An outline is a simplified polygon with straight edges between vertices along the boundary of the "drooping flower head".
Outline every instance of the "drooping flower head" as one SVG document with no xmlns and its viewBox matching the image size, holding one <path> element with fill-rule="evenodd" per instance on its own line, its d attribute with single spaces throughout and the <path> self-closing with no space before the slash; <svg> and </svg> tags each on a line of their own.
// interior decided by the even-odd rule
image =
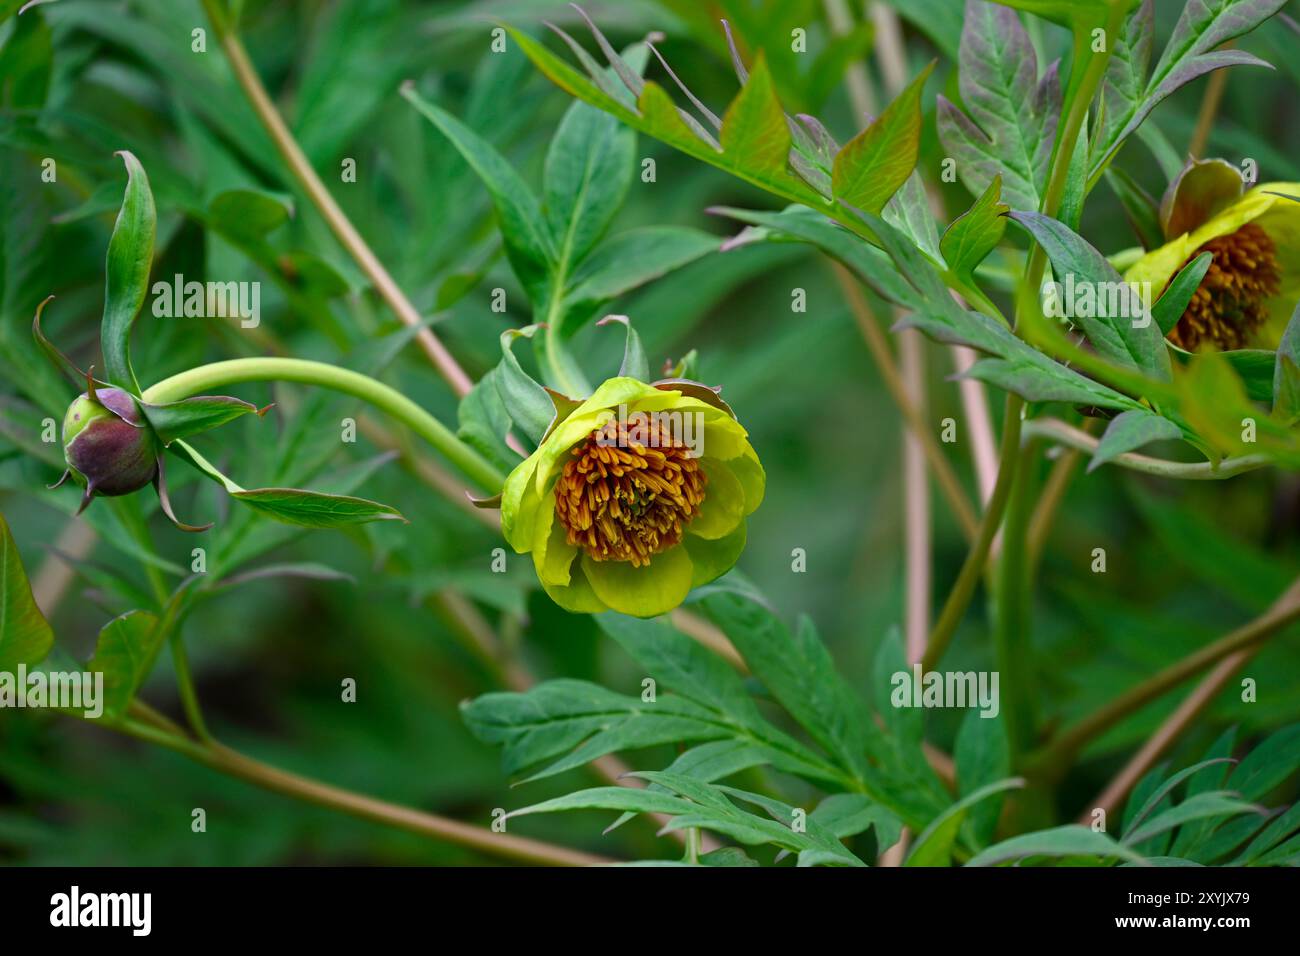
<svg viewBox="0 0 1300 956">
<path fill-rule="evenodd" d="M 1171 343 L 1190 352 L 1209 347 L 1221 351 L 1251 347 L 1275 348 L 1300 296 L 1300 204 L 1289 202 L 1281 193 L 1295 194 L 1300 186 L 1289 183 L 1264 184 L 1247 191 L 1239 169 L 1222 160 L 1192 161 L 1169 188 L 1160 207 L 1166 243 L 1143 256 L 1125 274 L 1128 282 L 1149 282 L 1158 297 L 1182 268 L 1207 251 L 1214 258 L 1179 322 L 1167 333 Z"/>
<path fill-rule="evenodd" d="M 691 589 L 713 580 L 732 567 L 746 544 L 745 518 L 762 502 L 766 475 L 744 429 L 715 391 L 692 381 L 670 380 L 649 384 L 626 376 L 606 381 L 584 403 L 558 403 L 557 417 L 535 452 L 513 470 L 505 483 L 501 505 L 502 532 L 517 553 L 531 553 L 542 586 L 556 603 L 572 612 L 595 613 L 611 609 L 640 617 L 656 616 L 679 605 Z"/>
</svg>

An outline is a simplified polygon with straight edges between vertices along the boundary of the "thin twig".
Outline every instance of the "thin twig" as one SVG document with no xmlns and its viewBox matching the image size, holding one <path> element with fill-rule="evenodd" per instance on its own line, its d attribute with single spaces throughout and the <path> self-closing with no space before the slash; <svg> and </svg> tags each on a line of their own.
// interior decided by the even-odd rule
<svg viewBox="0 0 1300 956">
<path fill-rule="evenodd" d="M 1017 395 L 1007 393 L 998 479 L 974 541 L 928 641 L 922 664 L 923 670 L 931 670 L 943 655 L 972 598 L 989 556 L 993 540 L 1000 527 L 1017 470 L 1023 402 Z"/>
<path fill-rule="evenodd" d="M 203 744 L 150 725 L 127 722 L 113 728 L 171 749 L 215 770 L 247 781 L 265 789 L 410 832 L 523 862 L 570 866 L 605 865 L 615 860 L 511 834 L 501 833 L 357 793 L 265 764 L 219 743 Z"/>
<path fill-rule="evenodd" d="M 1161 725 L 1095 799 L 1085 812 L 1080 822 L 1090 824 L 1096 809 L 1100 808 L 1108 815 L 1115 811 L 1137 783 L 1175 742 L 1223 689 L 1236 673 L 1258 652 L 1258 647 L 1237 652 L 1223 659 L 1202 681 Z"/>
<path fill-rule="evenodd" d="M 911 400 L 886 339 L 857 281 L 845 267 L 836 262 L 831 262 L 834 272 L 870 352 L 881 374 L 882 381 L 904 417 L 913 434 L 917 437 L 941 491 L 968 540 L 974 540 L 979 527 L 979 521 L 949 461 L 945 458 L 932 429 Z"/>
<path fill-rule="evenodd" d="M 1054 523 L 1055 517 L 1076 472 L 1083 459 L 1083 453 L 1077 448 L 1067 448 L 1053 466 L 1047 478 L 1031 519 L 1028 535 L 1027 548 L 1028 567 L 1032 570 L 1038 567 L 1046 542 Z M 1094 419 L 1088 419 L 1083 426 L 1084 432 L 1090 434 Z"/>
<path fill-rule="evenodd" d="M 1206 148 L 1222 99 L 1230 70 L 1221 69 L 1213 72 L 1207 82 L 1193 135 L 1188 148 L 1189 156 L 1194 159 L 1200 158 Z M 1231 41 L 1218 47 L 1224 50 L 1229 49 L 1234 45 Z"/>
<path fill-rule="evenodd" d="M 372 283 L 377 291 L 404 325 L 419 327 L 423 320 L 419 311 L 407 297 L 331 195 L 290 131 L 262 83 L 238 35 L 228 27 L 216 0 L 203 0 L 204 7 L 240 86 L 292 174 L 337 238 Z M 457 395 L 464 396 L 472 387 L 472 381 L 436 335 L 428 328 L 420 328 L 416 335 L 418 343 L 436 369 Z"/>
<path fill-rule="evenodd" d="M 1061 732 L 1035 762 L 1049 773 L 1066 764 L 1089 742 L 1141 708 L 1202 671 L 1239 652 L 1252 648 L 1300 618 L 1300 579 L 1298 579 L 1262 615 L 1172 664 Z"/>
</svg>

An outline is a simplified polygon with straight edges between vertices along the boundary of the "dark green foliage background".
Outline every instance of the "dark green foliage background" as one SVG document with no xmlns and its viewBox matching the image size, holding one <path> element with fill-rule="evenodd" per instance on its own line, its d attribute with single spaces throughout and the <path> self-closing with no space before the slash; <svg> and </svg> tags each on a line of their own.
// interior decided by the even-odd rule
<svg viewBox="0 0 1300 956">
<path fill-rule="evenodd" d="M 131 148 L 149 171 L 160 213 L 156 278 L 262 279 L 263 327 L 289 354 L 332 361 L 364 355 L 398 327 L 373 293 L 326 299 L 310 281 L 294 302 L 198 213 L 227 188 L 253 189 L 292 198 L 294 219 L 267 238 L 275 253 L 316 256 L 357 289 L 363 279 L 291 181 L 232 80 L 211 36 L 207 54 L 190 52 L 190 30 L 206 24 L 196 0 L 62 0 L 0 26 L 0 207 L 4 281 L 0 310 L 0 503 L 33 577 L 66 527 L 74 492 L 42 490 L 59 472 L 32 437 L 45 414 L 59 419 L 70 394 L 38 358 L 28 335 L 35 304 L 53 291 L 46 329 L 81 362 L 96 356 L 105 246 L 124 180 L 113 150 Z M 313 561 L 353 576 L 353 582 L 280 579 L 247 583 L 202 603 L 184 626 L 209 720 L 219 737 L 268 761 L 362 791 L 486 825 L 493 807 L 513 808 L 598 782 L 584 769 L 511 791 L 495 750 L 469 736 L 458 703 L 500 687 L 429 602 L 440 587 L 466 590 L 540 676 L 580 677 L 635 694 L 642 674 L 589 620 L 560 613 L 536 588 L 524 556 L 504 579 L 488 571 L 499 538 L 390 462 L 369 475 L 359 493 L 397 506 L 412 522 L 297 535 L 248 519 L 180 464 L 171 469 L 181 517 L 219 523 L 203 540 L 183 535 L 158 519 L 150 496 L 96 503 L 86 518 L 105 537 L 120 523 L 148 518 L 148 549 L 183 570 L 196 543 L 216 552 L 244 529 L 280 536 L 257 564 Z M 565 4 L 533 2 L 248 2 L 242 28 L 254 59 L 316 169 L 416 305 L 431 314 L 473 278 L 435 329 L 475 378 L 496 364 L 499 332 L 534 320 L 503 257 L 485 190 L 451 148 L 396 92 L 405 78 L 497 145 L 533 185 L 568 98 L 538 75 L 517 50 L 489 55 L 490 14 L 524 27 L 577 20 Z M 902 615 L 900 423 L 824 259 L 804 245 L 759 245 L 708 257 L 614 303 L 635 322 L 654 366 L 698 348 L 701 380 L 722 385 L 768 469 L 768 500 L 752 518 L 741 568 L 785 618 L 810 614 L 851 686 L 864 689 L 878 643 Z M 1161 482 L 1107 467 L 1075 481 L 1050 541 L 1036 594 L 1033 673 L 1046 714 L 1066 722 L 1260 611 L 1300 572 L 1300 480 L 1272 469 L 1213 484 Z M 0 861 L 21 864 L 493 863 L 491 859 L 292 802 L 79 722 L 43 714 L 0 712 Z M 1258 159 L 1262 180 L 1300 180 L 1297 37 L 1275 19 L 1242 42 L 1279 69 L 1234 71 L 1207 155 Z M 241 420 L 197 444 L 248 482 L 271 484 L 287 445 L 301 432 L 319 453 L 322 477 L 341 476 L 378 453 L 364 440 L 340 447 L 336 423 L 359 407 L 296 388 L 243 387 L 241 398 L 281 403 L 265 420 Z M 710 3 L 590 2 L 587 10 L 620 45 L 662 29 L 664 53 L 698 95 L 718 109 L 736 89 Z M 769 209 L 769 198 L 642 137 L 636 155 L 656 158 L 657 183 L 635 181 L 614 229 L 671 222 L 729 235 L 738 227 L 703 213 L 712 204 Z M 1243 705 L 1232 687 L 1172 756 L 1177 767 L 1195 760 L 1228 724 L 1248 741 L 1300 717 L 1300 645 L 1293 630 L 1273 642 L 1246 671 L 1259 682 L 1259 703 Z M 790 25 L 808 25 L 814 54 L 827 41 L 820 3 L 788 2 L 749 43 L 767 48 L 787 108 L 818 112 L 843 139 L 856 128 L 836 62 L 811 67 L 788 53 Z M 101 540 L 85 560 L 52 621 L 62 647 L 84 659 L 106 620 L 139 604 L 149 585 L 136 556 Z M 134 338 L 134 365 L 144 385 L 202 361 L 270 351 L 268 340 L 207 319 L 155 319 L 145 308 Z M 609 814 L 581 812 L 512 822 L 514 831 L 628 859 L 666 855 L 645 819 L 600 837 Z M 1060 817 L 1072 819 L 1177 701 L 1177 694 L 1140 712 L 1095 743 L 1061 790 Z M 903 3 L 912 70 L 941 55 L 938 82 L 952 96 L 960 3 Z M 456 403 L 416 348 L 406 347 L 383 376 L 445 421 L 456 421 Z M 1106 254 L 1135 244 L 1114 195 L 1103 185 L 1090 202 L 1081 232 Z M 963 419 L 947 350 L 927 344 L 932 420 Z M 1190 140 L 1204 79 L 1164 103 L 1150 121 L 1181 149 Z M 963 537 L 936 495 L 935 586 L 941 596 L 966 553 Z M 984 611 L 978 604 L 958 633 L 946 667 L 990 669 Z M 616 370 L 623 341 L 614 329 L 585 329 L 576 349 L 592 379 Z M 1138 143 L 1118 162 L 1157 197 L 1165 185 Z M 142 696 L 171 713 L 178 711 L 165 654 Z M 803 784 L 752 770 L 737 785 L 797 797 Z M 921 167 L 933 181 L 941 158 L 929 95 Z M 931 739 L 950 747 L 957 717 L 933 713 Z M 974 484 L 965 436 L 949 453 L 969 487 Z M 949 221 L 972 202 L 955 184 L 945 188 Z M 672 758 L 666 749 L 632 757 L 634 766 L 658 770 Z M 488 307 L 492 287 L 506 287 L 511 310 L 502 316 Z M 1167 36 L 1179 5 L 1159 4 L 1158 38 Z M 40 183 L 40 158 L 58 159 L 58 183 Z M 342 158 L 357 159 L 357 183 L 337 181 Z M 358 703 L 339 702 L 342 678 L 357 679 Z M 193 807 L 207 809 L 208 833 L 189 832 Z M 1089 572 L 1093 547 L 1109 555 L 1104 577 Z M 808 573 L 790 572 L 794 547 L 807 549 Z M 807 290 L 807 313 L 790 312 L 792 288 Z M 1044 27 L 1043 43 L 1063 46 L 1066 34 Z"/>
</svg>

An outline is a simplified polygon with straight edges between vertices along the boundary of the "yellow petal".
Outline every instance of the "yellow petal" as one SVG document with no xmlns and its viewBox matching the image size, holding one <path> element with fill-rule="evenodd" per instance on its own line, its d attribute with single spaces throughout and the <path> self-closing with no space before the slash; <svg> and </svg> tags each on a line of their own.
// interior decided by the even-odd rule
<svg viewBox="0 0 1300 956">
<path fill-rule="evenodd" d="M 601 613 L 610 609 L 595 593 L 579 562 L 574 565 L 570 585 L 564 586 L 542 582 L 544 591 L 558 606 L 572 613 L 585 614 Z"/>
<path fill-rule="evenodd" d="M 735 565 L 744 549 L 748 530 L 742 520 L 732 532 L 721 538 L 711 540 L 688 534 L 682 541 L 691 559 L 693 570 L 691 587 L 699 587 L 709 583 L 728 571 Z"/>
<path fill-rule="evenodd" d="M 745 513 L 745 495 L 743 487 L 726 463 L 714 458 L 707 457 L 699 459 L 699 463 L 707 478 L 704 499 L 698 512 L 686 526 L 686 533 L 705 539 L 718 539 L 730 534 L 743 520 Z"/>
<path fill-rule="evenodd" d="M 653 556 L 648 566 L 634 568 L 629 562 L 597 561 L 583 553 L 580 564 L 596 596 L 613 610 L 636 617 L 654 617 L 678 607 L 690 591 L 694 572 L 692 562 L 685 548 L 678 546 Z"/>
</svg>

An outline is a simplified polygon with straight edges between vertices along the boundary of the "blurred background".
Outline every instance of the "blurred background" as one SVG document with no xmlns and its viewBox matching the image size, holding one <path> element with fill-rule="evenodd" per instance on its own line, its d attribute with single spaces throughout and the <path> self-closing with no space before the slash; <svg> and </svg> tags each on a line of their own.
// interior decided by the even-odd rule
<svg viewBox="0 0 1300 956">
<path fill-rule="evenodd" d="M 188 575 L 196 541 L 160 519 L 152 493 L 97 503 L 78 521 L 74 489 L 44 490 L 59 475 L 58 447 L 39 442 L 39 421 L 61 416 L 73 393 L 31 346 L 31 314 L 47 293 L 46 332 L 83 365 L 97 360 L 104 252 L 126 179 L 114 150 L 132 149 L 148 171 L 160 212 L 154 276 L 261 281 L 262 323 L 253 331 L 223 320 L 140 317 L 133 341 L 134 366 L 145 383 L 212 359 L 280 353 L 373 369 L 447 423 L 457 421 L 457 402 L 298 190 L 239 90 L 210 29 L 205 53 L 193 52 L 193 29 L 209 27 L 197 0 L 57 0 L 0 22 L 0 504 L 63 650 L 85 660 L 102 625 Z M 265 420 L 241 420 L 197 440 L 199 449 L 247 485 L 309 481 L 396 505 L 412 522 L 305 534 L 228 507 L 225 495 L 178 463 L 169 472 L 180 517 L 218 525 L 201 541 L 219 578 L 183 624 L 208 721 L 219 738 L 266 761 L 350 788 L 487 826 L 492 812 L 597 782 L 588 769 L 512 790 L 495 750 L 467 734 L 458 703 L 503 686 L 503 672 L 475 651 L 473 628 L 484 628 L 534 674 L 638 686 L 631 662 L 585 618 L 564 614 L 537 589 L 527 558 L 511 556 L 507 575 L 490 572 L 499 534 L 423 482 L 418 464 L 385 451 L 408 440 L 349 400 L 291 387 L 243 386 L 240 397 L 278 406 Z M 561 2 L 247 1 L 240 29 L 256 66 L 307 155 L 361 233 L 474 378 L 497 363 L 499 333 L 534 320 L 503 254 L 486 190 L 443 137 L 396 92 L 406 79 L 498 147 L 534 189 L 568 97 L 539 75 L 516 48 L 489 53 L 494 16 L 561 47 L 542 20 L 575 28 L 578 14 Z M 849 680 L 862 687 L 878 641 L 902 616 L 900 420 L 827 261 L 801 244 L 755 244 L 709 255 L 614 302 L 639 329 L 654 367 L 698 349 L 700 379 L 722 386 L 768 469 L 768 499 L 753 517 L 740 569 L 785 617 L 811 614 Z M 1205 484 L 1161 482 L 1106 468 L 1074 480 L 1047 546 L 1034 604 L 1033 669 L 1047 713 L 1069 720 L 1260 611 L 1300 572 L 1300 482 L 1271 470 Z M 493 864 L 493 859 L 307 806 L 218 775 L 178 756 L 48 712 L 2 711 L 0 715 L 0 861 L 13 864 Z M 843 142 L 863 124 L 846 95 L 845 69 L 864 60 L 875 76 L 869 24 L 834 40 L 823 2 L 590 1 L 584 7 L 620 47 L 660 30 L 660 50 L 694 92 L 719 113 L 737 89 L 719 19 L 732 22 L 746 56 L 765 50 L 787 110 L 816 113 Z M 1241 43 L 1278 69 L 1233 71 L 1206 155 L 1258 160 L 1260 180 L 1300 180 L 1299 36 L 1276 18 Z M 635 154 L 657 161 L 654 183 L 636 177 L 612 229 L 681 223 L 727 238 L 740 228 L 705 212 L 712 205 L 773 208 L 769 197 L 642 137 Z M 1279 639 L 1250 665 L 1260 700 L 1243 708 L 1233 687 L 1173 757 L 1197 754 L 1228 723 L 1248 738 L 1300 717 L 1300 643 Z M 910 75 L 934 57 L 921 170 L 934 183 L 942 156 L 932 121 L 937 90 L 955 100 L 961 3 L 900 0 Z M 630 859 L 669 851 L 644 819 L 601 837 L 605 814 L 529 817 L 511 830 Z M 1177 700 L 1144 709 L 1095 744 L 1062 789 L 1060 813 L 1074 816 Z M 1081 231 L 1108 255 L 1137 244 L 1116 198 L 1104 182 L 1092 196 Z M 948 349 L 926 344 L 928 418 L 965 420 Z M 933 503 L 936 607 L 966 554 L 963 536 L 939 495 Z M 1182 153 L 1191 137 L 1206 81 L 1198 80 L 1159 108 L 1150 122 Z M 212 202 L 231 190 L 254 190 L 293 210 L 269 232 Z M 616 371 L 623 341 L 615 331 L 587 327 L 574 347 L 590 379 Z M 990 666 L 982 596 L 953 642 L 953 669 Z M 1166 187 L 1159 168 L 1135 139 L 1117 164 L 1157 199 Z M 169 714 L 180 713 L 165 652 L 141 696 Z M 975 484 L 968 442 L 943 446 L 973 495 Z M 1066 48 L 1065 32 L 1035 25 L 1033 36 L 1047 60 Z M 973 200 L 954 183 L 942 191 L 949 222 Z M 931 740 L 950 745 L 957 718 L 931 713 Z M 1183 4 L 1157 2 L 1157 50 Z M 338 442 L 338 421 L 351 415 L 364 421 L 356 445 Z M 207 809 L 207 834 L 190 833 L 192 808 Z M 633 765 L 660 768 L 670 755 L 630 755 Z M 790 51 L 792 28 L 807 29 L 807 53 Z M 1089 570 L 1096 546 L 1109 555 L 1104 577 Z M 356 678 L 357 702 L 340 701 L 340 681 Z M 807 572 L 792 572 L 792 548 L 806 549 Z M 495 287 L 507 289 L 507 312 L 490 309 Z M 41 181 L 43 159 L 57 161 L 57 181 Z M 806 312 L 791 311 L 793 289 L 806 290 Z M 357 163 L 354 184 L 337 175 L 347 158 Z M 295 577 L 253 573 L 290 564 Z"/>
</svg>

